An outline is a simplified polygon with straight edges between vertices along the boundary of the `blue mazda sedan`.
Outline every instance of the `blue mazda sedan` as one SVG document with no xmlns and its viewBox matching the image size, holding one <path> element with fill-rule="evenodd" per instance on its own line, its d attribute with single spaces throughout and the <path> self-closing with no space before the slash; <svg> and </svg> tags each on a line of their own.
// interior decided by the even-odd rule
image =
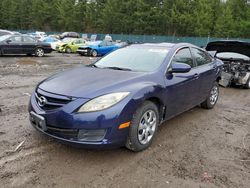
<svg viewBox="0 0 250 188">
<path fill-rule="evenodd" d="M 140 151 L 149 147 L 156 135 L 158 126 L 165 121 L 198 105 L 207 109 L 212 109 L 216 104 L 219 94 L 219 90 L 218 83 L 221 77 L 222 66 L 223 62 L 212 57 L 204 50 L 193 45 L 185 43 L 174 44 L 166 43 L 158 44 L 136 44 L 119 49 L 111 53 L 94 63 L 87 66 L 66 71 L 52 76 L 38 84 L 31 96 L 29 108 L 30 120 L 33 126 L 39 131 L 58 140 L 72 144 L 80 145 L 87 148 L 95 148 L 118 147 L 125 146 L 134 151 Z"/>
</svg>

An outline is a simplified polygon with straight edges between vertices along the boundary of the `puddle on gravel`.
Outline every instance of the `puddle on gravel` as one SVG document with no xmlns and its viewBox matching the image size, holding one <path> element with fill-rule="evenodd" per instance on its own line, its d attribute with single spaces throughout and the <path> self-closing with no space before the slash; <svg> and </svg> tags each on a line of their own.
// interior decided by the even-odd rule
<svg viewBox="0 0 250 188">
<path fill-rule="evenodd" d="M 17 64 L 22 65 L 36 65 L 40 64 L 40 62 L 32 59 L 19 59 L 21 60 L 17 60 Z"/>
</svg>

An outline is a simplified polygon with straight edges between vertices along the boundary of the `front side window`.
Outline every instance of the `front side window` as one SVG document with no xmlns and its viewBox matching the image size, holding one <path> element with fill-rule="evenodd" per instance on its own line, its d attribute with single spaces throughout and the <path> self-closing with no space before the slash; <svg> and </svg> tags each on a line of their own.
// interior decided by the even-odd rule
<svg viewBox="0 0 250 188">
<path fill-rule="evenodd" d="M 172 61 L 172 63 L 184 63 L 190 65 L 192 67 L 194 67 L 194 64 L 191 53 L 189 48 L 182 48 L 184 49 L 179 49 L 181 50 L 177 51 Z"/>
<path fill-rule="evenodd" d="M 197 66 L 199 66 L 207 64 L 212 62 L 212 60 L 210 56 L 205 52 L 201 50 L 195 48 L 191 48 L 191 50 L 193 54 L 195 60 L 197 64 Z"/>
<path fill-rule="evenodd" d="M 21 36 L 12 36 L 14 37 L 10 37 L 11 42 L 9 43 L 18 43 L 22 42 Z"/>
</svg>

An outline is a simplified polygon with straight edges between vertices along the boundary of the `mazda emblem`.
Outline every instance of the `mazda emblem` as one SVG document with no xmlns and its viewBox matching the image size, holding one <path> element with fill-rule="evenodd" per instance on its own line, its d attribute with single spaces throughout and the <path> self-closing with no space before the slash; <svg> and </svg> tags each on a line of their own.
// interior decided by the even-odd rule
<svg viewBox="0 0 250 188">
<path fill-rule="evenodd" d="M 40 96 L 39 98 L 38 96 L 38 105 L 41 107 L 45 106 L 47 104 L 47 100 L 44 96 Z"/>
</svg>

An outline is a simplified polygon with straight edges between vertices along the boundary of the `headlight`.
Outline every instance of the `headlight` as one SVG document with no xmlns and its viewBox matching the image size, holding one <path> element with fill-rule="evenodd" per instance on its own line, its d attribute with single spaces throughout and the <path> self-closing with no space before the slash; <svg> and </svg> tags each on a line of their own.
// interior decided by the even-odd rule
<svg viewBox="0 0 250 188">
<path fill-rule="evenodd" d="M 126 97 L 127 95 L 128 97 L 129 92 L 121 92 L 117 93 L 113 93 L 104 95 L 93 99 L 88 102 L 81 107 L 78 111 L 79 112 L 91 112 L 103 110 L 108 108 L 116 104 Z"/>
</svg>

